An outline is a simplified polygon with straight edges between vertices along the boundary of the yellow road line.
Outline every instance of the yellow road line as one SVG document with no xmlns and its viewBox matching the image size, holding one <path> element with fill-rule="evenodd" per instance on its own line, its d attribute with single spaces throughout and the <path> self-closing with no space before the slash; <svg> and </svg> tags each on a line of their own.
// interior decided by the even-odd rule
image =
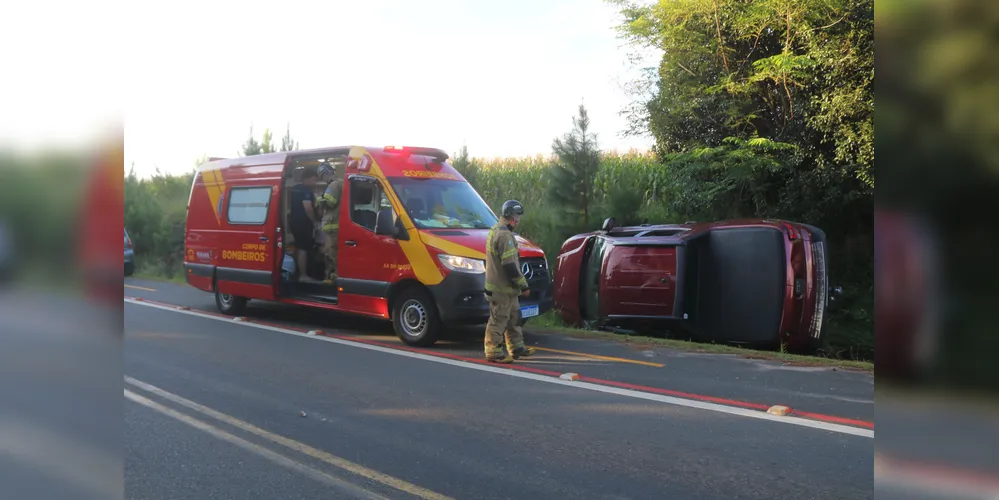
<svg viewBox="0 0 999 500">
<path fill-rule="evenodd" d="M 420 487 L 388 475 L 365 467 L 291 439 L 272 433 L 230 416 L 181 397 L 151 385 L 126 376 L 125 381 L 132 385 L 198 412 L 204 414 L 280 445 L 304 454 L 333 466 L 417 497 L 430 500 L 453 500 L 448 497 Z"/>
<path fill-rule="evenodd" d="M 362 498 L 384 499 L 385 497 L 378 495 L 363 488 L 315 469 L 268 449 L 236 436 L 200 420 L 194 418 L 160 404 L 124 388 L 124 396 L 128 399 L 203 431 L 213 436 L 243 449 L 257 454 L 277 464 L 302 473 L 312 478 L 339 488 L 355 497 Z"/>
<path fill-rule="evenodd" d="M 636 364 L 655 367 L 664 367 L 665 364 L 614 357 L 604 356 L 593 354 L 555 349 L 539 347 L 535 347 L 536 350 L 572 355 L 619 362 Z"/>
<path fill-rule="evenodd" d="M 155 289 L 139 286 L 127 284 L 124 284 L 124 287 L 142 290 L 147 291 L 154 292 L 156 291 Z"/>
</svg>

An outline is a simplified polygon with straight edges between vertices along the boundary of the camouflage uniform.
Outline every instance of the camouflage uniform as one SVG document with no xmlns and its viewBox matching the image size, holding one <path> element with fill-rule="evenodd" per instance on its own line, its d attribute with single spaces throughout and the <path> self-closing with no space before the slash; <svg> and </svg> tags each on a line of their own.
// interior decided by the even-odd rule
<svg viewBox="0 0 999 500">
<path fill-rule="evenodd" d="M 337 278 L 337 263 L 339 216 L 339 206 L 344 184 L 339 180 L 331 180 L 328 185 L 323 195 L 315 202 L 322 210 L 322 230 L 325 234 L 324 246 L 326 269 L 326 279 L 331 282 Z"/>
<path fill-rule="evenodd" d="M 528 288 L 528 283 L 519 268 L 519 250 L 516 238 L 505 218 L 501 218 L 498 224 L 492 228 L 488 234 L 486 244 L 485 287 L 490 309 L 490 316 L 486 327 L 485 342 L 485 356 L 487 360 L 507 363 L 520 356 L 533 354 L 533 349 L 525 347 L 521 325 L 522 321 L 519 300 L 520 293 Z M 516 272 L 511 276 L 511 270 Z M 504 343 L 507 351 L 504 353 Z"/>
</svg>

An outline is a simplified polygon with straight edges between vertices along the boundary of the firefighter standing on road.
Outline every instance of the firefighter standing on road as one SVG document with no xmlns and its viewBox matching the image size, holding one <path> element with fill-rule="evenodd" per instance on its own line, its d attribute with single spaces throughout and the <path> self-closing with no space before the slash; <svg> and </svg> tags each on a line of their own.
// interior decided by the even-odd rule
<svg viewBox="0 0 999 500">
<path fill-rule="evenodd" d="M 325 284 L 331 284 L 337 279 L 337 264 L 339 208 L 343 187 L 341 182 L 336 177 L 335 167 L 323 162 L 318 169 L 319 178 L 328 184 L 324 193 L 316 202 L 322 211 L 322 224 L 321 229 L 325 235 L 324 244 L 326 271 Z"/>
<path fill-rule="evenodd" d="M 519 248 L 513 231 L 524 211 L 521 202 L 514 200 L 508 200 L 502 206 L 501 219 L 488 233 L 486 247 L 485 291 L 490 309 L 490 316 L 486 327 L 485 340 L 485 357 L 487 361 L 497 363 L 510 363 L 515 359 L 535 354 L 535 349 L 525 346 L 521 326 L 521 314 L 518 296 L 528 297 L 529 293 L 528 284 L 519 267 Z"/>
</svg>

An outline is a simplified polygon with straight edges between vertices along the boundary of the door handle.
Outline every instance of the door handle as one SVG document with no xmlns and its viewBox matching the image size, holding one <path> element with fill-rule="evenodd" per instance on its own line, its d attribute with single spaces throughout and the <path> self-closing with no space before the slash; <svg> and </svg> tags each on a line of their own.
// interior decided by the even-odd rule
<svg viewBox="0 0 999 500">
<path fill-rule="evenodd" d="M 260 235 L 259 240 L 264 242 L 269 241 L 269 237 L 267 236 L 261 236 Z"/>
<path fill-rule="evenodd" d="M 348 247 L 349 246 L 353 247 L 357 245 L 357 242 L 355 241 L 345 241 L 345 243 Z"/>
</svg>

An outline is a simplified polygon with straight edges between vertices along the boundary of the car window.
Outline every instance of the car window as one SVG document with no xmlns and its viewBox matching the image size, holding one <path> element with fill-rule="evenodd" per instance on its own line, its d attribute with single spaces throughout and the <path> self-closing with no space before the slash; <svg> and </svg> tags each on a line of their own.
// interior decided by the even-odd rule
<svg viewBox="0 0 999 500">
<path fill-rule="evenodd" d="M 374 233 L 376 222 L 377 212 L 386 203 L 390 209 L 390 203 L 377 182 L 370 178 L 356 177 L 350 179 L 350 219 L 356 224 Z"/>
<path fill-rule="evenodd" d="M 229 205 L 227 212 L 228 221 L 233 224 L 240 224 L 261 225 L 266 221 L 271 195 L 271 187 L 240 187 L 231 189 Z"/>
</svg>

